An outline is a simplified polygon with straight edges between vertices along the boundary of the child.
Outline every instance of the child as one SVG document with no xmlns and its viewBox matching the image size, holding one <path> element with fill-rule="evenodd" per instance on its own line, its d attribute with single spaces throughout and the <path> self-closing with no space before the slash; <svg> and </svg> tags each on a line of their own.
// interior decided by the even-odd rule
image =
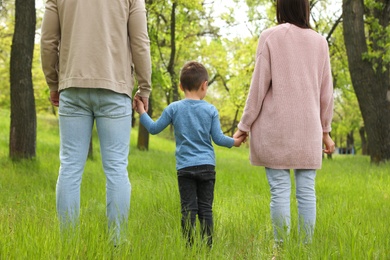
<svg viewBox="0 0 390 260">
<path fill-rule="evenodd" d="M 234 146 L 239 147 L 247 136 L 241 136 L 235 139 L 224 135 L 221 130 L 217 108 L 203 100 L 206 95 L 208 87 L 208 75 L 207 71 L 203 65 L 197 62 L 192 61 L 185 64 L 181 71 L 180 80 L 180 89 L 184 91 L 185 99 L 172 103 L 165 108 L 160 118 L 154 122 L 147 114 L 141 101 L 137 99 L 137 111 L 140 115 L 140 121 L 151 134 L 157 134 L 168 126 L 173 123 L 176 142 L 176 165 L 181 203 L 182 218 L 181 222 L 183 233 L 187 240 L 188 245 L 192 245 L 197 213 L 201 226 L 201 237 L 206 240 L 207 246 L 212 247 L 213 218 L 212 213 L 212 205 L 214 196 L 215 174 L 215 155 L 211 140 L 216 144 L 220 146 L 230 147 Z"/>
</svg>

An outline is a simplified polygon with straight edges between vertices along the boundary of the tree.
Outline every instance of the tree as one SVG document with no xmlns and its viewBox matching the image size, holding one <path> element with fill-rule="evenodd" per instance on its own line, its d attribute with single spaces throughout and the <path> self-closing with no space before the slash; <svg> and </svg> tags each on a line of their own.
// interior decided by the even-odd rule
<svg viewBox="0 0 390 260">
<path fill-rule="evenodd" d="M 184 62 L 193 59 L 197 59 L 199 55 L 198 50 L 197 43 L 200 37 L 214 34 L 216 29 L 210 25 L 211 19 L 207 15 L 203 1 L 198 0 L 166 1 L 154 1 L 147 1 L 149 35 L 151 40 L 152 66 L 153 76 L 152 74 L 153 94 L 154 99 L 164 98 L 167 104 L 180 99 L 177 73 Z M 141 126 L 139 129 L 138 142 L 137 147 L 140 149 L 148 150 L 149 133 Z M 161 102 L 153 102 L 150 99 L 149 115 L 152 115 L 152 103 L 156 105 Z"/>
<path fill-rule="evenodd" d="M 365 130 L 367 134 L 368 142 L 368 147 L 372 163 L 379 163 L 390 159 L 390 47 L 390 0 L 368 0 L 364 2 L 363 0 L 343 0 L 343 19 L 344 39 L 347 52 L 350 73 L 352 81 L 358 100 L 364 123 Z"/>
<path fill-rule="evenodd" d="M 36 156 L 36 117 L 32 78 L 32 66 L 34 46 L 36 17 L 35 8 L 35 0 L 15 0 L 15 28 L 12 42 L 10 68 L 11 110 L 10 141 L 9 145 L 10 157 L 13 159 L 30 159 Z"/>
</svg>

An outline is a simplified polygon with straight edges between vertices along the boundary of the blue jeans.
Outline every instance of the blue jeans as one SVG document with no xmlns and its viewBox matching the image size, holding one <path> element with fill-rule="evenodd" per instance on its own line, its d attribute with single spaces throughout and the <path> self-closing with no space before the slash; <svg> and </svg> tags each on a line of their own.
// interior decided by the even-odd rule
<svg viewBox="0 0 390 260">
<path fill-rule="evenodd" d="M 289 170 L 279 169 L 274 169 L 266 168 L 266 172 L 271 194 L 271 201 L 270 205 L 271 211 L 271 215 L 274 231 L 274 237 L 277 242 L 282 242 L 288 235 L 290 231 L 290 223 L 291 219 L 290 210 L 291 180 Z M 316 206 L 315 183 L 316 170 L 295 169 L 296 198 L 298 203 L 298 213 L 299 217 L 298 226 L 299 235 L 302 236 L 305 243 L 310 243 L 314 232 L 316 217 Z"/>
<path fill-rule="evenodd" d="M 107 214 L 109 227 L 116 237 L 120 235 L 121 224 L 127 221 L 129 212 L 131 188 L 127 170 L 130 136 L 132 111 L 131 98 L 127 96 L 103 89 L 69 88 L 61 92 L 59 106 L 60 146 L 60 166 L 56 192 L 56 201 L 60 224 L 62 228 L 75 224 L 79 216 L 80 200 L 80 187 L 85 164 L 87 158 L 93 125 L 95 120 L 99 139 L 103 167 L 106 178 L 106 196 Z"/>
<path fill-rule="evenodd" d="M 197 166 L 189 167 L 178 170 L 178 182 L 180 195 L 182 219 L 181 222 L 183 234 L 186 239 L 188 245 L 192 245 L 195 228 L 196 219 L 196 215 L 198 215 L 201 229 L 201 236 L 210 248 L 212 245 L 213 222 L 212 207 L 214 197 L 215 175 L 215 167 L 212 165 L 201 165 Z"/>
</svg>

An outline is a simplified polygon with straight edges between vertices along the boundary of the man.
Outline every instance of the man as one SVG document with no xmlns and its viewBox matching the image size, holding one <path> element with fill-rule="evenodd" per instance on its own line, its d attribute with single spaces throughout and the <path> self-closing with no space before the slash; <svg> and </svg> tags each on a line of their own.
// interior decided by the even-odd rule
<svg viewBox="0 0 390 260">
<path fill-rule="evenodd" d="M 147 31 L 146 13 L 144 0 L 113 1 L 101 0 L 68 1 L 60 0 L 47 0 L 42 27 L 41 44 L 41 54 L 42 66 L 50 92 L 51 103 L 59 108 L 60 146 L 60 166 L 56 194 L 57 211 L 62 229 L 73 226 L 78 219 L 80 204 L 80 188 L 82 176 L 88 152 L 92 129 L 95 120 L 100 143 L 103 166 L 106 177 L 107 209 L 108 224 L 116 242 L 125 226 L 130 206 L 131 187 L 127 172 L 132 110 L 131 100 L 134 84 L 134 72 L 139 86 L 134 98 L 142 101 L 146 110 L 148 109 L 148 99 L 151 89 L 151 73 L 150 46 Z"/>
</svg>

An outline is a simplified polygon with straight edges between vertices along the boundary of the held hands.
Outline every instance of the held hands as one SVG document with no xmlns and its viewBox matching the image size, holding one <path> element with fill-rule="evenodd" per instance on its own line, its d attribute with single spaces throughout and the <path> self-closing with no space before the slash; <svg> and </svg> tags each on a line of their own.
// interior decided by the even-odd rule
<svg viewBox="0 0 390 260">
<path fill-rule="evenodd" d="M 323 142 L 325 146 L 324 153 L 328 154 L 332 154 L 335 150 L 335 144 L 331 137 L 330 137 L 329 133 L 323 133 Z"/>
<path fill-rule="evenodd" d="M 236 147 L 240 147 L 241 144 L 246 142 L 248 135 L 248 133 L 240 130 L 238 129 L 234 135 L 233 136 L 234 142 L 234 146 Z"/>
<path fill-rule="evenodd" d="M 144 97 L 141 97 L 137 95 L 135 95 L 133 101 L 133 109 L 139 113 L 141 116 L 144 113 L 148 111 L 148 98 Z"/>
</svg>

